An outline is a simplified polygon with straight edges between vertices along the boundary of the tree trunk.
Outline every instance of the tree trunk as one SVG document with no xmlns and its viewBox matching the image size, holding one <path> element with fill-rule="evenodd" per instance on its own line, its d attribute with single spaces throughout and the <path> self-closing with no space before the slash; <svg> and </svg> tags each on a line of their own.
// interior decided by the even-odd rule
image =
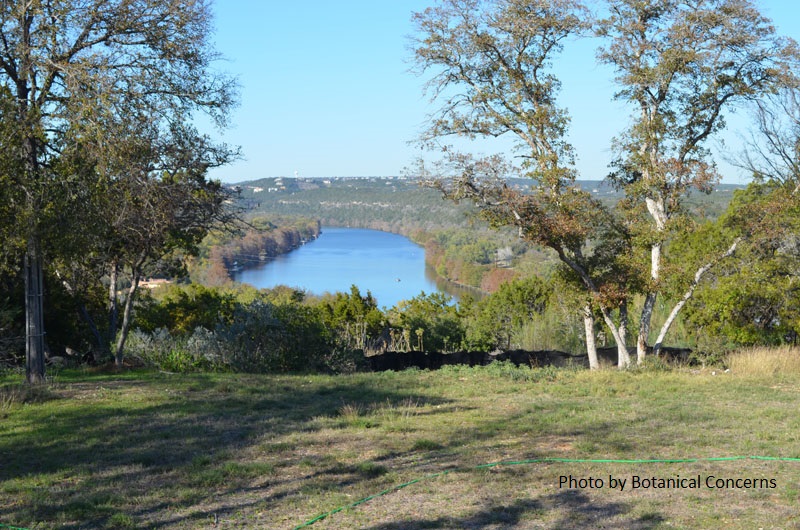
<svg viewBox="0 0 800 530">
<path fill-rule="evenodd" d="M 108 296 L 108 308 L 109 314 L 107 338 L 107 342 L 109 350 L 116 338 L 118 322 L 118 306 L 117 285 L 119 270 L 119 265 L 117 261 L 113 261 L 109 273 L 110 282 Z"/>
<path fill-rule="evenodd" d="M 648 292 L 646 296 L 642 311 L 637 342 L 637 364 L 642 365 L 646 356 L 648 346 L 647 342 L 651 327 L 652 317 L 657 297 L 657 292 Z"/>
<path fill-rule="evenodd" d="M 600 305 L 601 313 L 606 324 L 610 330 L 617 344 L 618 352 L 618 366 L 621 368 L 627 368 L 630 364 L 630 356 L 626 346 L 627 338 L 627 322 L 628 318 L 627 307 L 627 302 L 622 302 L 619 311 L 620 321 L 619 326 L 616 325 L 607 308 Z M 558 253 L 560 260 L 565 263 L 580 276 L 584 284 L 592 295 L 596 296 L 600 294 L 598 289 L 586 269 L 580 265 L 577 261 L 570 258 L 566 253 L 563 248 L 557 247 L 553 247 Z"/>
<path fill-rule="evenodd" d="M 640 320 L 639 333 L 637 339 L 637 364 L 641 365 L 644 361 L 647 351 L 649 334 L 651 327 L 652 317 L 658 293 L 658 283 L 660 278 L 662 247 L 662 243 L 654 243 L 651 247 L 651 272 L 650 277 L 652 284 L 649 291 L 646 296 Z M 663 206 L 658 206 L 660 203 L 648 200 L 648 208 L 656 222 L 657 229 L 660 233 L 665 227 L 665 216 Z"/>
<path fill-rule="evenodd" d="M 658 241 L 651 244 L 651 268 L 650 279 L 652 283 L 647 292 L 640 320 L 639 332 L 637 339 L 637 364 L 643 364 L 647 351 L 647 343 L 651 326 L 651 321 L 658 293 L 662 258 L 662 242 Z M 665 197 L 645 197 L 646 207 L 654 222 L 657 234 L 662 234 L 666 229 L 668 218 Z M 655 154 L 651 152 L 651 159 L 655 162 Z M 653 146 L 647 146 L 647 151 L 651 150 Z M 649 175 L 645 175 L 646 180 Z"/>
<path fill-rule="evenodd" d="M 735 251 L 742 238 L 736 238 L 730 247 L 721 255 L 717 258 L 707 263 L 698 269 L 695 274 L 692 282 L 680 301 L 674 306 L 668 317 L 662 327 L 654 345 L 653 350 L 653 355 L 659 355 L 664 340 L 672 324 L 683 307 L 693 295 L 694 292 L 705 274 L 715 266 L 720 261 L 732 255 Z"/>
<path fill-rule="evenodd" d="M 84 302 L 79 300 L 78 305 L 79 311 L 82 317 L 89 327 L 90 331 L 95 339 L 95 342 L 98 348 L 102 351 L 103 349 L 107 350 L 108 346 L 104 342 L 103 338 L 94 320 L 94 319 L 88 311 Z"/>
<path fill-rule="evenodd" d="M 599 362 L 598 360 L 594 326 L 595 322 L 591 306 L 588 302 L 582 310 L 582 314 L 584 322 L 586 342 L 586 346 L 590 369 L 593 370 L 599 369 Z"/>
<path fill-rule="evenodd" d="M 620 306 L 619 313 L 619 325 L 618 330 L 619 340 L 617 341 L 618 357 L 618 367 L 621 369 L 629 367 L 631 363 L 630 354 L 627 347 L 628 317 L 628 311 L 627 302 L 623 302 Z"/>
<path fill-rule="evenodd" d="M 123 367 L 124 351 L 124 347 L 130 327 L 132 307 L 136 291 L 138 287 L 141 275 L 138 270 L 134 272 L 126 301 L 124 307 L 122 324 L 116 346 L 115 355 L 115 363 L 118 369 Z"/>
<path fill-rule="evenodd" d="M 612 333 L 616 343 L 618 352 L 618 367 L 622 369 L 630 366 L 630 355 L 627 349 L 627 321 L 628 317 L 627 310 L 627 304 L 623 303 L 620 307 L 619 312 L 619 325 L 616 324 L 607 309 L 601 307 L 601 312 L 605 322 Z"/>
<path fill-rule="evenodd" d="M 40 384 L 45 382 L 45 355 L 43 313 L 43 282 L 42 259 L 37 240 L 32 237 L 28 240 L 27 252 L 24 260 L 26 301 L 25 305 L 26 325 L 26 379 L 29 384 Z"/>
</svg>

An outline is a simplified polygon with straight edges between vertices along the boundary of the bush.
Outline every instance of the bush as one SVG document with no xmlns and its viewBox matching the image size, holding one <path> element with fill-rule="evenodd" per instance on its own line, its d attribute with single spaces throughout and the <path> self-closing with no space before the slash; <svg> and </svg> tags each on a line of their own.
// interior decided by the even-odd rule
<svg viewBox="0 0 800 530">
<path fill-rule="evenodd" d="M 146 364 L 165 371 L 181 373 L 203 371 L 217 371 L 226 369 L 227 365 L 222 345 L 217 338 L 216 334 L 200 326 L 188 337 L 173 336 L 168 330 L 161 328 L 152 333 L 148 333 L 138 329 L 131 332 L 129 336 L 127 350 L 129 355 L 137 358 Z"/>
<path fill-rule="evenodd" d="M 466 329 L 465 344 L 467 348 L 487 351 L 497 348 L 549 349 L 544 347 L 534 348 L 531 333 L 537 336 L 535 340 L 537 347 L 542 341 L 537 338 L 541 330 L 546 337 L 552 337 L 560 331 L 546 326 L 551 322 L 544 322 L 541 317 L 547 308 L 551 290 L 539 277 L 531 277 L 502 284 L 498 290 L 471 307 Z M 540 322 L 536 330 L 531 328 L 532 322 Z"/>
<path fill-rule="evenodd" d="M 234 313 L 231 325 L 218 327 L 218 334 L 229 349 L 229 362 L 234 370 L 249 372 L 282 372 L 317 371 L 326 368 L 324 360 L 332 349 L 328 339 L 328 334 L 317 312 L 311 307 L 298 303 L 277 306 L 266 302 L 256 301 L 250 304 L 239 306 Z"/>
<path fill-rule="evenodd" d="M 464 339 L 464 329 L 460 315 L 448 296 L 438 293 L 427 294 L 423 293 L 409 300 L 402 301 L 391 310 L 390 317 L 393 326 L 402 330 L 408 349 L 420 351 L 438 351 L 443 352 L 452 351 L 459 348 Z"/>
</svg>

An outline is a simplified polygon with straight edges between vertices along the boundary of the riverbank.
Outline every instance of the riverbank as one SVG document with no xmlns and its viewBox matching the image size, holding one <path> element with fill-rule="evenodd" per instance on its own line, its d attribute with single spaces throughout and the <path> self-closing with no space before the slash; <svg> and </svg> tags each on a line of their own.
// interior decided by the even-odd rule
<svg viewBox="0 0 800 530">
<path fill-rule="evenodd" d="M 476 298 L 480 298 L 497 290 L 501 284 L 519 278 L 519 273 L 510 265 L 510 261 L 523 253 L 502 242 L 492 240 L 483 235 L 477 235 L 470 230 L 449 228 L 433 229 L 423 229 L 402 224 L 376 220 L 342 224 L 331 222 L 329 226 L 344 228 L 363 228 L 401 235 L 425 249 L 425 261 L 427 266 L 434 275 L 437 283 L 441 282 L 452 287 L 441 289 L 445 291 L 467 292 Z M 504 256 L 499 260 L 498 255 Z"/>
<path fill-rule="evenodd" d="M 236 273 L 261 265 L 278 256 L 286 254 L 319 237 L 321 230 L 320 221 L 303 218 L 271 217 L 257 217 L 249 221 L 252 227 L 239 236 L 216 233 L 210 234 L 202 243 L 199 255 L 189 266 L 191 280 L 209 286 L 222 285 L 230 281 Z"/>
</svg>

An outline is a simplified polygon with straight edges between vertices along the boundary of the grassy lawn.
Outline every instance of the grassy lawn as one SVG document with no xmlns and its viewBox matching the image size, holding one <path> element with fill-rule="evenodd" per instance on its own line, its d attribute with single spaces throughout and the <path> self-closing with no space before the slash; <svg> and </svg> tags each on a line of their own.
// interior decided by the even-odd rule
<svg viewBox="0 0 800 530">
<path fill-rule="evenodd" d="M 391 488 L 388 493 L 315 522 L 310 528 L 422 529 L 427 528 L 800 528 L 800 462 L 755 460 L 648 463 L 552 462 L 478 467 L 486 463 L 551 458 L 582 459 L 672 459 L 741 456 L 800 457 L 800 376 L 745 376 L 708 370 L 678 372 L 535 370 L 499 365 L 489 367 L 334 376 L 175 375 L 135 371 L 121 375 L 62 372 L 49 387 L 32 391 L 18 386 L 19 375 L 0 377 L 0 523 L 27 528 L 295 528 L 327 512 Z M 629 489 L 633 477 L 665 479 L 701 477 L 701 488 Z M 705 485 L 708 476 L 725 479 L 773 479 L 775 487 L 712 489 Z M 604 480 L 603 488 L 559 487 L 560 476 Z M 628 482 L 625 491 L 609 488 L 609 476 Z M 394 491 L 396 486 L 424 477 L 428 478 Z"/>
</svg>

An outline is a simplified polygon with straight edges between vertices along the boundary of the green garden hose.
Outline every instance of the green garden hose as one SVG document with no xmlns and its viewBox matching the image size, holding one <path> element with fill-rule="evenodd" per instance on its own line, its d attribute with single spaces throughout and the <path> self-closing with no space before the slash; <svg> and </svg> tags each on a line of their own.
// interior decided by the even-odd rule
<svg viewBox="0 0 800 530">
<path fill-rule="evenodd" d="M 442 476 L 452 472 L 460 472 L 484 469 L 502 466 L 527 465 L 541 463 L 611 463 L 634 464 L 665 463 L 686 463 L 749 460 L 783 461 L 800 462 L 800 458 L 786 457 L 751 456 L 733 456 L 731 457 L 689 458 L 667 459 L 580 459 L 558 458 L 545 458 L 515 461 L 503 461 L 479 465 L 471 468 L 454 469 L 428 475 L 387 489 L 359 500 L 349 505 L 343 506 L 322 514 L 294 528 L 296 530 L 308 527 L 328 517 L 344 510 L 358 506 L 374 499 L 400 490 L 416 483 Z"/>
<path fill-rule="evenodd" d="M 309 527 L 317 522 L 337 513 L 360 505 L 385 495 L 398 491 L 414 484 L 449 474 L 453 472 L 462 472 L 504 466 L 526 465 L 544 463 L 608 463 L 631 464 L 675 463 L 720 462 L 725 461 L 752 460 L 800 462 L 800 458 L 790 457 L 746 456 L 733 456 L 729 457 L 689 458 L 663 459 L 580 459 L 558 458 L 544 458 L 514 461 L 502 461 L 484 464 L 469 468 L 453 469 L 427 475 L 392 487 L 361 499 L 355 502 L 324 513 L 294 528 L 294 530 L 298 530 Z M 25 528 L 7 525 L 0 523 L 0 530 L 30 530 Z"/>
</svg>

